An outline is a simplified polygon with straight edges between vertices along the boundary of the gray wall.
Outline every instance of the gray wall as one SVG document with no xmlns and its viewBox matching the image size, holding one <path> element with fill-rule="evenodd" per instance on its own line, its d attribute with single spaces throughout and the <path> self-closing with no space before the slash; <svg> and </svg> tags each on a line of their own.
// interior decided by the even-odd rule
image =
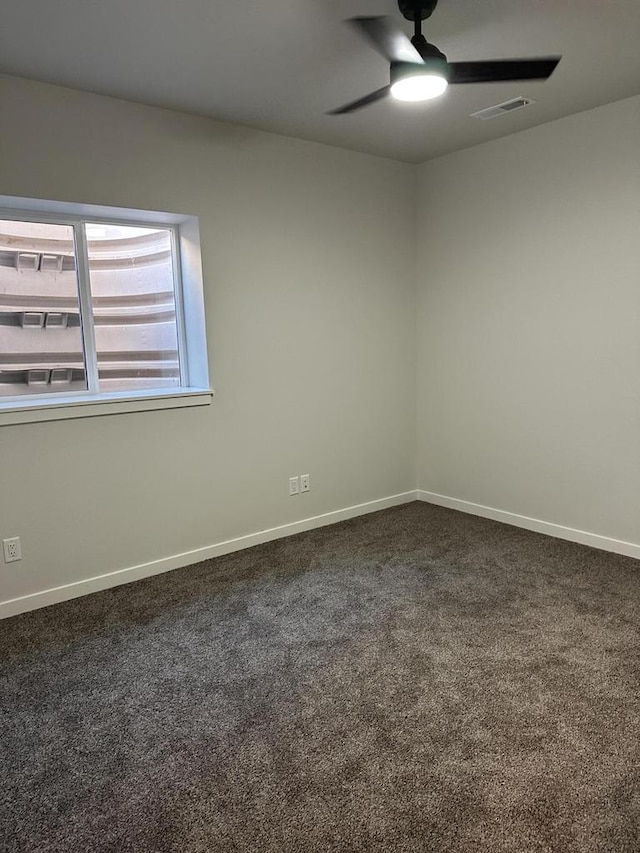
<svg viewBox="0 0 640 853">
<path fill-rule="evenodd" d="M 189 116 L 12 78 L 0 78 L 0 190 L 2 194 L 181 212 L 200 216 L 211 376 L 217 395 L 208 407 L 0 427 L 0 537 L 21 535 L 24 561 L 0 566 L 0 602 L 211 545 L 225 540 L 416 488 L 416 422 L 418 486 L 431 492 L 640 544 L 640 97 L 621 101 L 415 167 Z M 287 477 L 304 471 L 312 476 L 313 492 L 289 499 Z"/>
<path fill-rule="evenodd" d="M 0 566 L 0 601 L 180 553 L 253 532 L 415 488 L 415 342 L 411 333 L 414 304 L 412 212 L 415 201 L 412 166 L 102 97 L 6 77 L 0 80 L 0 190 L 3 194 L 189 213 L 200 217 L 212 383 L 218 393 L 209 407 L 0 427 L 0 537 L 22 536 L 23 562 Z M 290 499 L 288 476 L 310 472 L 312 492 Z"/>
<path fill-rule="evenodd" d="M 420 167 L 421 201 L 418 246 L 418 480 L 420 489 L 635 543 L 640 543 L 640 97 L 604 106 L 430 162 Z"/>
</svg>

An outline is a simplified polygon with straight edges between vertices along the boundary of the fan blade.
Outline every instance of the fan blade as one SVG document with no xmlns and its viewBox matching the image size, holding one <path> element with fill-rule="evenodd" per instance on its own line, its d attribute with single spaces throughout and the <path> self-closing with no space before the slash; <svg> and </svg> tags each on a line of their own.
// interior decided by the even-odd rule
<svg viewBox="0 0 640 853">
<path fill-rule="evenodd" d="M 350 18 L 347 22 L 369 41 L 372 46 L 390 63 L 407 62 L 422 62 L 422 58 L 403 31 L 399 29 L 390 17 L 378 16 L 380 17 L 360 17 Z"/>
<path fill-rule="evenodd" d="M 514 60 L 494 60 L 471 62 L 457 62 L 449 63 L 449 83 L 456 84 L 524 80 L 547 79 L 552 73 L 562 57 L 543 58 Z"/>
<path fill-rule="evenodd" d="M 349 103 L 339 108 L 332 110 L 327 113 L 329 115 L 338 115 L 352 112 L 375 102 L 385 97 L 391 89 L 390 85 L 388 85 L 371 93 L 355 101 Z"/>
</svg>

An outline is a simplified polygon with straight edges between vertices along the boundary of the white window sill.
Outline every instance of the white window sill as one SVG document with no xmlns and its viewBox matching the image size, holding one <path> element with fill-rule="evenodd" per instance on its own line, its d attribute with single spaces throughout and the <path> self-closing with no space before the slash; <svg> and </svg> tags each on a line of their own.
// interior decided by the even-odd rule
<svg viewBox="0 0 640 853">
<path fill-rule="evenodd" d="M 59 397 L 51 401 L 29 398 L 4 404 L 0 402 L 0 426 L 97 416 L 101 416 L 153 410 L 210 405 L 214 391 L 207 389 L 189 387 L 160 392 L 156 391 L 138 392 L 134 395 L 129 392 L 116 392 L 108 394 Z"/>
</svg>

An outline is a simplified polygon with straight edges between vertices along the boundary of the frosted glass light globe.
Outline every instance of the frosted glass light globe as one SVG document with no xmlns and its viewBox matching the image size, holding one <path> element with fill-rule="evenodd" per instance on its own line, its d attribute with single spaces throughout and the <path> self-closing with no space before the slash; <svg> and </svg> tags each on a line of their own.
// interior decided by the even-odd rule
<svg viewBox="0 0 640 853">
<path fill-rule="evenodd" d="M 435 74 L 418 73 L 402 77 L 392 84 L 391 89 L 391 94 L 396 100 L 417 102 L 431 99 L 442 95 L 445 91 L 448 85 L 447 80 L 442 76 Z"/>
</svg>

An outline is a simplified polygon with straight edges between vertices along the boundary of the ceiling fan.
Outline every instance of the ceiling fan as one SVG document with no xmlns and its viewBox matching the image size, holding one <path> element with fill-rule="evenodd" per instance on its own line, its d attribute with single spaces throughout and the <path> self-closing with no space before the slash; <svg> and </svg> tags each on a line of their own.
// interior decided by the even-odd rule
<svg viewBox="0 0 640 853">
<path fill-rule="evenodd" d="M 422 35 L 422 21 L 430 17 L 437 5 L 438 0 L 398 0 L 399 8 L 404 17 L 414 23 L 414 36 L 410 39 L 389 17 L 355 17 L 347 21 L 390 63 L 390 83 L 363 97 L 330 111 L 330 115 L 350 113 L 367 106 L 389 95 L 399 100 L 410 101 L 423 101 L 442 95 L 449 84 L 459 84 L 548 79 L 562 57 L 508 59 L 462 62 L 448 62 L 445 55 Z"/>
</svg>

